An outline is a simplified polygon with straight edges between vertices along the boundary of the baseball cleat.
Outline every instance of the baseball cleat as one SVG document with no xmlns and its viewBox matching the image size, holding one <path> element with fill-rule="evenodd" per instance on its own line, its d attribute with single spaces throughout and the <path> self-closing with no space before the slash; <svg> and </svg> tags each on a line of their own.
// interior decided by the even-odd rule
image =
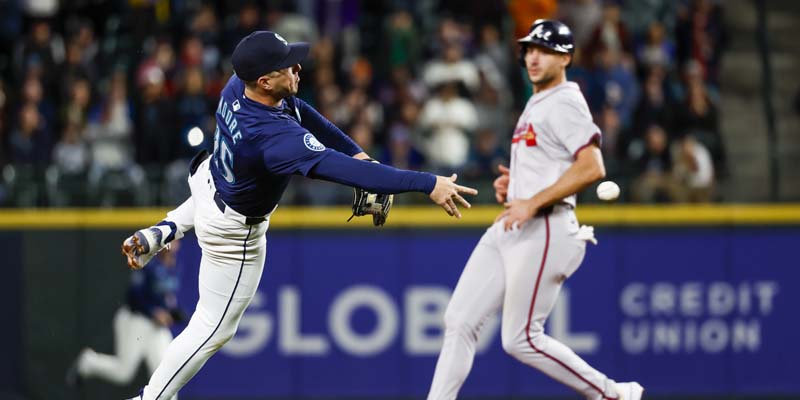
<svg viewBox="0 0 800 400">
<path fill-rule="evenodd" d="M 128 266 L 132 269 L 137 270 L 143 268 L 164 246 L 161 244 L 162 234 L 161 230 L 155 227 L 151 227 L 137 231 L 130 237 L 125 240 L 122 245 L 122 252 L 127 258 Z"/>
<path fill-rule="evenodd" d="M 622 383 L 616 383 L 616 388 L 618 395 L 619 400 L 641 400 L 644 390 L 644 388 L 637 382 L 624 382 Z"/>
</svg>

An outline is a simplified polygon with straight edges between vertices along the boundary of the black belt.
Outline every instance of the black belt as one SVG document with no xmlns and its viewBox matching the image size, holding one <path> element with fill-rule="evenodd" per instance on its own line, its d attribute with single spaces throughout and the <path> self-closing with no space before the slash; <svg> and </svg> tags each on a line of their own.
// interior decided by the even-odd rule
<svg viewBox="0 0 800 400">
<path fill-rule="evenodd" d="M 220 211 L 224 214 L 225 210 L 227 206 L 220 197 L 218 192 L 215 191 L 213 198 L 216 204 Z M 261 223 L 265 221 L 267 217 L 245 217 L 245 225 L 256 225 Z"/>
<path fill-rule="evenodd" d="M 550 205 L 550 206 L 545 207 L 538 210 L 535 216 L 536 217 L 541 217 L 551 215 L 554 209 L 554 205 Z"/>
<path fill-rule="evenodd" d="M 546 207 L 539 209 L 536 214 L 535 217 L 539 217 L 548 216 L 554 212 L 557 206 L 558 207 L 565 207 L 569 209 L 573 209 L 574 208 L 571 204 L 565 203 L 557 203 Z"/>
</svg>

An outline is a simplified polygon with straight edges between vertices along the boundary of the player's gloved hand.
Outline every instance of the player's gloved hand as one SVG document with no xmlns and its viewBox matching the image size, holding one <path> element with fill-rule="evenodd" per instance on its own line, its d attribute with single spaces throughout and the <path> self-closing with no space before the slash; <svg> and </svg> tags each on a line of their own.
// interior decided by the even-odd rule
<svg viewBox="0 0 800 400">
<path fill-rule="evenodd" d="M 442 207 L 449 215 L 458 218 L 462 217 L 456 205 L 456 201 L 467 208 L 471 207 L 470 203 L 465 200 L 460 194 L 477 195 L 478 191 L 476 189 L 459 185 L 455 183 L 458 175 L 454 174 L 451 177 L 437 176 L 435 187 L 429 196 L 433 202 Z"/>
<path fill-rule="evenodd" d="M 354 216 L 362 216 L 370 214 L 373 216 L 373 224 L 376 226 L 381 226 L 385 223 L 393 203 L 394 194 L 379 194 L 371 193 L 361 188 L 354 188 L 354 196 L 352 208 L 353 213 L 348 220 L 348 223 Z M 378 163 L 375 159 L 368 158 L 364 161 L 368 161 Z"/>
<path fill-rule="evenodd" d="M 501 175 L 497 177 L 494 181 L 493 186 L 495 190 L 495 196 L 498 203 L 504 203 L 508 192 L 508 188 L 510 179 L 510 169 L 502 165 L 498 165 L 498 169 Z"/>
</svg>

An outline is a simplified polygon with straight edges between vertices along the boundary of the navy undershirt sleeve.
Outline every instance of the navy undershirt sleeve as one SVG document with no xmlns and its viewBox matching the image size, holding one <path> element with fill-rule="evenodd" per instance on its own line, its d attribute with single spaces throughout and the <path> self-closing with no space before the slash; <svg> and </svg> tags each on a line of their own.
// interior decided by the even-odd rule
<svg viewBox="0 0 800 400">
<path fill-rule="evenodd" d="M 422 192 L 428 194 L 432 192 L 436 183 L 436 177 L 431 173 L 402 170 L 389 166 L 362 160 L 358 160 L 341 153 L 331 151 L 329 155 L 319 160 L 309 173 L 310 177 L 362 188 L 371 192 L 382 194 L 390 194 L 406 192 Z"/>
<path fill-rule="evenodd" d="M 296 97 L 295 102 L 300 115 L 301 125 L 316 136 L 318 140 L 328 147 L 351 156 L 364 151 L 347 135 L 308 104 Z"/>
</svg>

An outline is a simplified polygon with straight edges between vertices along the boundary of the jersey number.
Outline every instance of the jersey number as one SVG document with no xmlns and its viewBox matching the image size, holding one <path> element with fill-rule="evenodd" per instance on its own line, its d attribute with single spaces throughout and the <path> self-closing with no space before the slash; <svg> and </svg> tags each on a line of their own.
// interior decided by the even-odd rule
<svg viewBox="0 0 800 400">
<path fill-rule="evenodd" d="M 228 183 L 235 183 L 235 178 L 232 171 L 233 167 L 233 154 L 228 143 L 228 142 L 224 136 L 220 134 L 218 126 L 215 132 L 214 147 L 213 154 L 214 152 L 214 161 L 217 168 L 222 171 L 223 177 Z"/>
</svg>

